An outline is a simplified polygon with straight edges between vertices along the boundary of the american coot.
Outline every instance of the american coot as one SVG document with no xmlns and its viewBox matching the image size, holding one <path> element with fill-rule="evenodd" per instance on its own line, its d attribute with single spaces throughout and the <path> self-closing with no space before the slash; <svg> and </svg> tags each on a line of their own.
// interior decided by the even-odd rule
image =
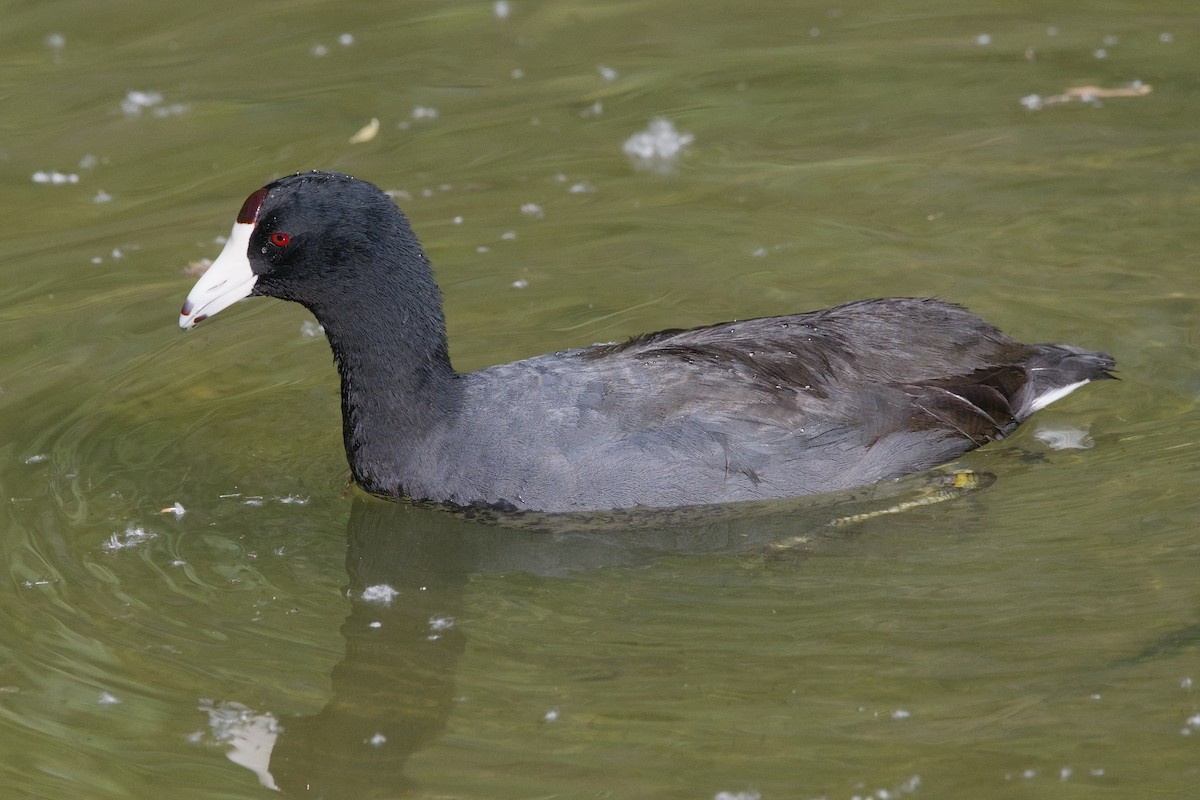
<svg viewBox="0 0 1200 800">
<path fill-rule="evenodd" d="M 1008 433 L 1035 411 L 1091 380 L 1110 378 L 1111 356 L 1066 345 L 1017 343 L 969 311 L 936 299 L 896 298 L 864 300 L 820 311 L 642 335 L 622 343 L 561 351 L 464 374 L 455 372 L 449 360 L 441 296 L 424 253 L 406 218 L 388 196 L 370 183 L 344 175 L 314 172 L 282 178 L 251 194 L 242 207 L 224 250 L 187 296 L 179 323 L 185 330 L 246 296 L 259 295 L 300 302 L 324 325 L 340 375 L 345 447 L 354 479 L 370 493 L 451 503 L 554 512 L 706 504 L 802 495 L 860 486 L 938 465 Z"/>
</svg>

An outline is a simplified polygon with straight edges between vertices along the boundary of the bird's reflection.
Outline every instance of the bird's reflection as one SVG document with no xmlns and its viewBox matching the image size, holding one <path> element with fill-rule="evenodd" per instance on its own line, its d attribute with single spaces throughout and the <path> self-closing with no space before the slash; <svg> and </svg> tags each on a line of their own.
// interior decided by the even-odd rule
<svg viewBox="0 0 1200 800">
<path fill-rule="evenodd" d="M 341 630 L 346 643 L 344 660 L 332 671 L 332 697 L 317 715 L 283 720 L 269 749 L 269 772 L 259 769 L 262 782 L 293 796 L 365 798 L 403 794 L 409 783 L 404 771 L 410 756 L 428 746 L 445 729 L 454 705 L 456 668 L 468 642 L 454 621 L 459 618 L 469 577 L 480 572 L 526 572 L 549 576 L 605 567 L 643 565 L 662 555 L 729 553 L 752 557 L 801 554 L 825 537 L 847 535 L 846 527 L 830 523 L 869 515 L 902 497 L 927 492 L 928 478 L 812 501 L 579 517 L 529 515 L 496 519 L 484 513 L 462 514 L 359 496 L 354 499 L 348 523 L 349 614 Z"/>
<path fill-rule="evenodd" d="M 332 698 L 317 715 L 286 720 L 270 757 L 270 771 L 277 785 L 286 792 L 317 797 L 371 797 L 378 789 L 396 793 L 405 787 L 404 769 L 409 756 L 424 747 L 443 730 L 452 708 L 455 670 L 466 644 L 460 629 L 437 621 L 454 621 L 459 615 L 465 584 L 476 563 L 468 537 L 473 524 L 446 519 L 432 511 L 369 498 L 355 498 L 348 526 L 348 564 L 351 610 L 341 629 L 346 644 L 345 659 L 332 670 Z M 371 587 L 387 587 L 395 593 L 387 603 L 363 598 Z"/>
</svg>

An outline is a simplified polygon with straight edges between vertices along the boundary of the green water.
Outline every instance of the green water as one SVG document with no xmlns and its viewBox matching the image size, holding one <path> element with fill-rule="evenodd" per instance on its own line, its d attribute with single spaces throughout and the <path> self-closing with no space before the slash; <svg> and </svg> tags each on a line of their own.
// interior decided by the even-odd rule
<svg viewBox="0 0 1200 800">
<path fill-rule="evenodd" d="M 0 236 L 0 638 L 0 796 L 18 798 L 240 798 L 285 796 L 511 798 L 1193 797 L 1200 793 L 1200 516 L 1200 315 L 1195 218 L 1200 201 L 1200 19 L 1192 2 L 788 3 L 583 2 L 435 3 L 75 2 L 4 4 L 0 155 L 6 221 Z M 243 198 L 272 177 L 308 167 L 344 170 L 396 191 L 437 268 L 460 370 L 672 326 L 804 310 L 871 295 L 934 294 L 968 305 L 1016 336 L 1111 350 L 1123 380 L 1087 387 L 960 466 L 996 476 L 986 491 L 834 528 L 831 519 L 886 506 L 893 498 L 852 498 L 835 506 L 784 504 L 598 532 L 512 531 L 347 492 L 335 371 L 303 308 L 265 300 L 246 301 L 190 335 L 176 329 L 191 263 L 214 256 Z M 637 169 L 621 145 L 659 116 L 694 138 L 674 162 Z M 1021 98 L 1140 81 L 1151 93 L 1026 109 Z M 886 490 L 901 498 L 923 496 L 919 479 Z M 380 584 L 397 592 L 389 604 L 362 598 Z M 374 117 L 381 124 L 373 140 L 348 141 Z M 257 751 L 258 773 L 226 756 Z"/>
</svg>

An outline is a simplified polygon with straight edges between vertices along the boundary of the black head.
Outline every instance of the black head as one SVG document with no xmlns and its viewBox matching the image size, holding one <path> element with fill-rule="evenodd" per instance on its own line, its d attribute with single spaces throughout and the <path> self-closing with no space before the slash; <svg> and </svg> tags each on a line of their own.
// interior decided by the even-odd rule
<svg viewBox="0 0 1200 800">
<path fill-rule="evenodd" d="M 374 292 L 399 280 L 415 287 L 432 282 L 428 262 L 408 223 L 390 197 L 370 183 L 337 173 L 307 172 L 276 180 L 251 194 L 243 204 L 225 248 L 190 293 L 181 313 L 180 327 L 189 328 L 245 296 L 270 296 L 302 303 L 320 317 L 323 309 L 345 297 Z"/>
</svg>

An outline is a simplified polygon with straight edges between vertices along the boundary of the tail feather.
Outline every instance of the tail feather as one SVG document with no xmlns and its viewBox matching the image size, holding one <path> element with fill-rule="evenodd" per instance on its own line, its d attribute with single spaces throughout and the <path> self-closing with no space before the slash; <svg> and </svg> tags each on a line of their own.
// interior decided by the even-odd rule
<svg viewBox="0 0 1200 800">
<path fill-rule="evenodd" d="M 908 396 L 907 414 L 901 417 L 887 417 L 891 424 L 907 430 L 936 429 L 952 433 L 974 447 L 1003 438 L 1035 412 L 1092 380 L 1114 379 L 1115 360 L 1107 354 L 1063 345 L 1032 345 L 1018 362 L 977 370 L 969 374 L 917 384 L 892 385 Z"/>
</svg>

